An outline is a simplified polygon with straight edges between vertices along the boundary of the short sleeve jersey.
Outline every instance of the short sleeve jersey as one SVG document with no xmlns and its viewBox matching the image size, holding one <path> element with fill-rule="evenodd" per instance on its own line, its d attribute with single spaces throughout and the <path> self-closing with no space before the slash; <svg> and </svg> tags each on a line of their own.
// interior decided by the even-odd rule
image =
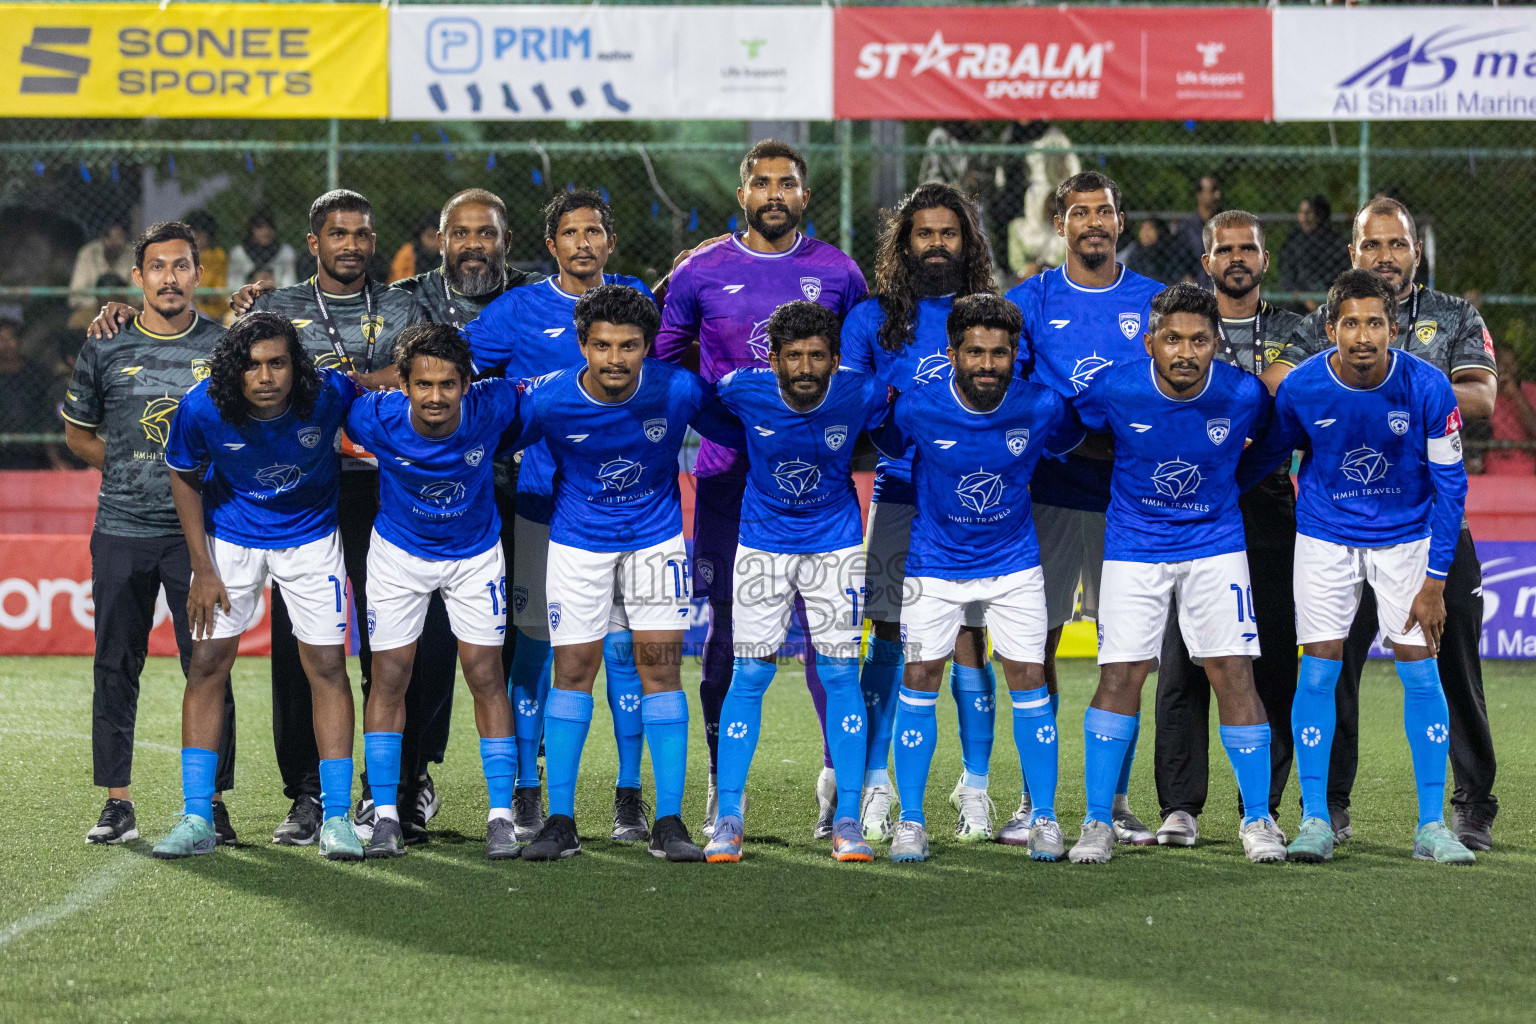
<svg viewBox="0 0 1536 1024">
<path fill-rule="evenodd" d="M 82 348 L 66 392 L 61 415 L 72 424 L 91 430 L 105 429 L 105 456 L 95 529 L 104 534 L 133 537 L 180 536 L 181 529 L 171 496 L 165 455 L 174 416 L 187 391 L 208 376 L 212 352 L 226 331 L 219 325 L 199 315 L 185 331 L 167 336 L 146 330 L 137 317 L 113 338 L 88 341 Z"/>
<path fill-rule="evenodd" d="M 276 549 L 296 547 L 327 536 L 336 530 L 340 471 L 333 440 L 360 389 L 341 372 L 321 369 L 321 387 L 311 416 L 303 421 L 291 410 L 271 420 L 246 419 L 237 425 L 224 420 L 208 394 L 206 381 L 190 389 L 175 415 L 166 457 L 168 467 L 190 473 L 207 464 L 203 493 L 204 523 L 208 535 L 249 548 Z"/>
<path fill-rule="evenodd" d="M 314 277 L 302 282 L 264 294 L 255 301 L 253 310 L 276 312 L 289 318 L 297 329 L 301 343 L 318 367 L 364 372 L 380 369 L 392 363 L 395 340 L 406 327 L 426 321 L 421 308 L 409 292 L 369 282 L 374 312 L 368 313 L 368 302 L 362 292 L 346 295 L 323 294 L 326 307 L 338 333 L 334 339 L 328 333 L 316 299 Z M 346 356 L 344 361 L 336 352 L 334 342 L 339 343 Z"/>
<path fill-rule="evenodd" d="M 1492 337 L 1476 308 L 1462 298 L 1416 285 L 1409 297 L 1398 301 L 1398 333 L 1393 345 L 1437 367 L 1448 377 L 1461 369 L 1474 368 L 1497 373 Z M 1326 307 L 1321 307 L 1299 321 L 1276 360 L 1296 367 L 1316 353 L 1333 348 L 1326 336 Z"/>
</svg>

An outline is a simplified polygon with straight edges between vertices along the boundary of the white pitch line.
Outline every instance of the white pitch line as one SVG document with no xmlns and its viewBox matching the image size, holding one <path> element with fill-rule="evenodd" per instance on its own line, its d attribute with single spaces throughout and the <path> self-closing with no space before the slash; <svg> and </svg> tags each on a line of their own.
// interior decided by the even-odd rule
<svg viewBox="0 0 1536 1024">
<path fill-rule="evenodd" d="M 36 930 L 50 926 L 88 907 L 111 893 L 128 874 L 136 871 L 147 863 L 147 858 L 126 852 L 111 864 L 101 869 L 59 901 L 9 924 L 0 930 L 0 948 Z"/>
</svg>

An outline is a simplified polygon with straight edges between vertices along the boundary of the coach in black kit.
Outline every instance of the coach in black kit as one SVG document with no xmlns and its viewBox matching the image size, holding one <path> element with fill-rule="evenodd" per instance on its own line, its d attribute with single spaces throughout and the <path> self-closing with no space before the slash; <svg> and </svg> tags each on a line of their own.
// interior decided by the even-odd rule
<svg viewBox="0 0 1536 1024">
<path fill-rule="evenodd" d="M 1294 490 L 1286 463 L 1240 498 L 1261 655 L 1253 663 L 1254 685 L 1266 711 L 1271 731 L 1270 813 L 1276 821 L 1293 754 L 1290 714 L 1297 683 L 1297 652 L 1292 573 L 1296 530 Z M 1176 605 L 1172 610 L 1161 649 L 1156 696 L 1155 780 L 1164 821 L 1157 838 L 1162 845 L 1193 845 L 1197 836 L 1197 821 L 1207 799 L 1210 687 L 1204 669 L 1192 663 L 1178 627 Z M 1276 308 L 1261 299 L 1259 285 L 1269 266 L 1263 224 L 1249 212 L 1229 211 L 1215 215 L 1203 228 L 1203 265 L 1212 280 L 1221 316 L 1218 357 L 1252 374 L 1264 376 L 1279 356 L 1284 343 L 1302 318 L 1298 314 Z"/>
<path fill-rule="evenodd" d="M 1354 267 L 1378 272 L 1397 290 L 1399 329 L 1394 345 L 1439 367 L 1450 379 L 1464 420 L 1486 420 L 1492 415 L 1497 381 L 1493 342 L 1477 309 L 1461 298 L 1413 284 L 1421 253 L 1414 220 L 1407 207 L 1393 199 L 1377 199 L 1365 205 L 1355 218 L 1350 252 Z M 1451 828 L 1470 850 L 1490 849 L 1492 825 L 1498 806 L 1493 790 L 1497 765 L 1486 711 L 1479 653 L 1483 616 L 1481 568 L 1470 532 L 1464 520 L 1444 592 L 1447 617 L 1438 658 L 1440 677 L 1450 712 L 1450 754 L 1454 783 Z M 1337 724 L 1329 773 L 1328 803 L 1338 841 L 1352 835 L 1348 812 L 1358 756 L 1358 689 L 1361 672 L 1377 627 L 1375 598 L 1368 584 L 1346 645 L 1337 696 Z M 1288 369 L 1329 346 L 1320 309 L 1301 321 L 1275 362 L 1276 382 Z"/>
</svg>

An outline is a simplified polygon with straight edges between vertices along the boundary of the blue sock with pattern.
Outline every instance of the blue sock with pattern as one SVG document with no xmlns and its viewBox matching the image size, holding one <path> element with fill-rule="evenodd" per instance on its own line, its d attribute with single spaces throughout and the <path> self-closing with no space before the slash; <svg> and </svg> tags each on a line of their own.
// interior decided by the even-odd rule
<svg viewBox="0 0 1536 1024">
<path fill-rule="evenodd" d="M 495 817 L 498 810 L 505 811 L 509 821 L 517 763 L 517 747 L 515 737 L 481 737 L 480 744 L 483 771 L 486 781 L 490 814 Z"/>
<path fill-rule="evenodd" d="M 776 663 L 755 658 L 736 657 L 734 661 L 732 680 L 721 710 L 720 730 L 717 754 L 718 817 L 742 817 L 744 788 L 761 730 L 762 705 L 766 691 L 776 675 Z"/>
<path fill-rule="evenodd" d="M 1328 771 L 1336 722 L 1335 690 L 1343 661 L 1303 655 L 1300 660 L 1297 688 L 1292 707 L 1291 720 L 1298 780 L 1303 806 L 1303 818 L 1318 818 L 1326 822 L 1331 821 L 1327 804 Z"/>
<path fill-rule="evenodd" d="M 351 757 L 332 759 L 322 759 L 319 763 L 319 773 L 321 788 L 321 799 L 324 819 L 346 814 L 350 807 L 354 765 Z"/>
<path fill-rule="evenodd" d="M 1221 742 L 1227 753 L 1236 777 L 1244 810 L 1244 825 L 1269 815 L 1271 729 L 1267 723 L 1250 725 L 1236 726 L 1220 725 L 1219 730 Z"/>
<path fill-rule="evenodd" d="M 1137 743 L 1139 739 L 1139 712 L 1134 716 L 1135 728 L 1128 743 L 1123 761 L 1116 781 L 1115 792 L 1116 796 L 1128 794 L 1131 772 L 1135 760 Z"/>
<path fill-rule="evenodd" d="M 826 739 L 830 748 L 837 788 L 837 807 L 834 819 L 859 818 L 862 793 L 862 782 L 867 750 L 865 717 L 868 713 L 860 691 L 860 663 L 857 657 L 837 658 L 822 656 L 818 660 L 822 685 L 826 692 L 827 724 Z"/>
<path fill-rule="evenodd" d="M 656 808 L 655 813 L 657 818 L 679 815 L 686 779 L 689 711 L 685 694 L 679 690 L 647 694 L 642 699 L 642 711 L 645 740 L 650 749 L 655 787 Z"/>
<path fill-rule="evenodd" d="M 1436 662 L 1432 657 L 1418 661 L 1396 661 L 1397 672 L 1404 687 L 1404 724 L 1410 748 L 1419 805 L 1419 826 L 1442 820 L 1449 740 L 1448 709 Z"/>
<path fill-rule="evenodd" d="M 936 741 L 936 712 L 937 694 L 910 689 L 902 685 L 899 690 L 894 726 L 894 762 L 897 789 L 901 807 L 900 819 L 925 824 L 923 805 Z"/>
<path fill-rule="evenodd" d="M 634 663 L 632 633 L 628 630 L 611 632 L 604 639 L 605 692 L 612 716 L 618 759 L 617 786 L 621 788 L 640 788 L 640 774 L 643 746 L 643 725 L 640 712 L 642 693 L 639 675 Z"/>
<path fill-rule="evenodd" d="M 181 751 L 182 783 L 184 802 L 183 814 L 197 815 L 208 822 L 212 823 L 212 800 L 215 790 L 215 775 L 218 757 L 217 752 L 195 747 L 184 747 Z"/>
<path fill-rule="evenodd" d="M 576 690 L 552 689 L 549 693 L 544 719 L 544 739 L 549 807 L 550 813 L 574 817 L 574 798 L 581 757 L 593 714 L 593 700 L 590 694 Z"/>
<path fill-rule="evenodd" d="M 880 640 L 871 635 L 861 672 L 860 683 L 868 718 L 864 786 L 890 785 L 888 767 L 896 707 L 896 695 L 904 664 L 903 644 L 899 641 Z"/>
<path fill-rule="evenodd" d="M 1022 772 L 1032 803 L 1031 819 L 1043 816 L 1055 819 L 1054 803 L 1058 777 L 1058 750 L 1056 722 L 1049 695 L 1044 687 L 1033 690 L 1011 692 L 1013 712 L 1013 732 Z"/>
<path fill-rule="evenodd" d="M 540 743 L 543 738 L 544 717 L 551 685 L 552 661 L 552 648 L 549 640 L 534 638 L 517 629 L 512 665 L 509 675 L 509 695 L 514 713 L 514 726 L 518 749 L 518 776 L 515 783 L 518 788 L 537 788 L 540 784 L 537 761 Z"/>
<path fill-rule="evenodd" d="M 1086 710 L 1084 720 L 1085 742 L 1085 792 L 1087 807 L 1085 821 L 1094 820 L 1109 824 L 1111 820 L 1115 782 L 1125 761 L 1126 749 L 1137 732 L 1137 718 L 1091 707 Z"/>
<path fill-rule="evenodd" d="M 364 751 L 369 785 L 376 809 L 395 807 L 398 801 L 403 734 L 396 732 L 364 732 Z"/>
<path fill-rule="evenodd" d="M 993 742 L 995 711 L 995 680 L 991 663 L 978 668 L 954 664 L 951 673 L 951 690 L 957 705 L 962 763 L 965 770 L 962 781 L 967 787 L 987 789 L 990 758 Z"/>
</svg>

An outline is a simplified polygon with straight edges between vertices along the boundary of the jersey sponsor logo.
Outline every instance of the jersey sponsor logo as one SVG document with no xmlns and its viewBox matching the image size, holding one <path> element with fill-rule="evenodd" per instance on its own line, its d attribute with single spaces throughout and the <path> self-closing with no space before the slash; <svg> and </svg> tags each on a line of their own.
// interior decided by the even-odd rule
<svg viewBox="0 0 1536 1024">
<path fill-rule="evenodd" d="M 619 458 L 603 463 L 598 469 L 597 478 L 602 484 L 602 491 L 613 490 L 621 493 L 639 482 L 643 471 L 643 465 L 630 459 Z"/>
<path fill-rule="evenodd" d="M 797 498 L 818 489 L 821 479 L 820 469 L 814 464 L 798 459 L 793 459 L 788 461 L 778 463 L 773 472 L 773 476 L 780 489 Z"/>
<path fill-rule="evenodd" d="M 1208 437 L 1214 445 L 1221 446 L 1230 434 L 1230 418 L 1212 418 L 1207 420 L 1206 428 Z"/>
<path fill-rule="evenodd" d="M 122 367 L 119 372 L 122 374 L 131 376 L 137 374 L 143 369 L 142 365 Z"/>
<path fill-rule="evenodd" d="M 1055 329 L 1062 329 L 1070 323 L 1070 319 L 1054 319 L 1047 322 Z"/>
<path fill-rule="evenodd" d="M 302 470 L 297 466 L 286 464 L 275 464 L 257 471 L 254 475 L 256 481 L 276 494 L 282 494 L 296 487 L 302 476 Z"/>
<path fill-rule="evenodd" d="M 1415 337 L 1421 345 L 1428 347 L 1432 344 L 1438 331 L 1438 322 L 1434 320 L 1419 320 L 1414 325 L 1413 331 Z"/>
<path fill-rule="evenodd" d="M 741 291 L 745 286 L 741 284 L 734 284 L 722 286 L 722 291 L 733 295 Z"/>
<path fill-rule="evenodd" d="M 1387 418 L 1388 426 L 1395 435 L 1402 436 L 1406 434 L 1409 428 L 1410 417 L 1408 411 L 1393 410 L 1388 412 Z"/>
<path fill-rule="evenodd" d="M 1459 411 L 1459 407 L 1452 410 L 1448 415 L 1446 419 L 1446 433 L 1448 434 L 1461 430 L 1463 426 L 1463 421 Z"/>
<path fill-rule="evenodd" d="M 465 498 L 466 487 L 461 482 L 453 480 L 444 480 L 429 483 L 422 487 L 419 493 L 421 498 L 429 504 L 442 508 L 448 508 Z"/>
<path fill-rule="evenodd" d="M 310 325 L 313 321 L 309 319 L 292 319 L 291 322 L 296 329 L 302 329 Z"/>
<path fill-rule="evenodd" d="M 237 451 L 244 448 L 246 445 L 242 442 L 225 442 L 222 446 L 231 451 Z"/>
<path fill-rule="evenodd" d="M 471 467 L 478 467 L 484 457 L 485 451 L 483 446 L 476 446 L 475 448 L 465 453 L 463 457 L 464 461 Z"/>
<path fill-rule="evenodd" d="M 316 447 L 320 441 L 322 432 L 317 426 L 308 426 L 297 431 L 297 437 L 302 446 L 308 449 L 312 449 Z"/>
<path fill-rule="evenodd" d="M 1011 454 L 1016 457 L 1021 455 L 1028 445 L 1030 434 L 1029 430 L 1020 428 L 1007 431 L 1005 438 L 1006 447 Z"/>
<path fill-rule="evenodd" d="M 824 429 L 824 438 L 827 445 L 832 451 L 839 451 L 846 441 L 848 434 L 848 429 L 846 425 L 833 425 Z"/>
<path fill-rule="evenodd" d="M 172 419 L 179 404 L 179 399 L 166 396 L 146 402 L 145 409 L 139 421 L 148 440 L 160 446 L 167 444 Z"/>
<path fill-rule="evenodd" d="M 1151 478 L 1158 494 L 1168 499 L 1176 501 L 1194 494 L 1203 480 L 1198 465 L 1189 463 L 1179 458 L 1157 464 Z"/>
<path fill-rule="evenodd" d="M 587 439 L 590 435 L 586 433 L 581 433 L 577 434 L 570 434 L 566 435 L 566 439 L 574 442 L 575 443 L 579 443 Z"/>
<path fill-rule="evenodd" d="M 557 630 L 561 621 L 562 615 L 562 607 L 560 602 L 553 602 L 548 605 L 548 616 L 551 630 Z"/>
<path fill-rule="evenodd" d="M 940 449 L 947 450 L 953 447 L 957 442 L 953 440 L 936 439 L 934 442 Z"/>
<path fill-rule="evenodd" d="M 1004 488 L 1001 475 L 981 470 L 961 476 L 956 489 L 956 493 L 964 507 L 973 512 L 979 514 L 997 506 L 1000 502 Z"/>
<path fill-rule="evenodd" d="M 925 357 L 920 361 L 913 375 L 914 381 L 922 383 L 930 383 L 946 379 L 953 372 L 947 354 L 937 353 Z"/>
<path fill-rule="evenodd" d="M 773 435 L 776 431 L 761 425 L 754 425 L 754 429 L 762 436 L 765 437 Z"/>
<path fill-rule="evenodd" d="M 1325 418 L 1314 421 L 1314 425 L 1317 426 L 1326 428 L 1332 425 L 1336 422 L 1336 418 Z"/>
<path fill-rule="evenodd" d="M 1145 424 L 1133 422 L 1129 424 L 1138 433 L 1144 433 L 1152 428 L 1152 424 Z"/>
<path fill-rule="evenodd" d="M 556 338 L 562 335 L 567 328 L 562 327 L 553 328 L 545 329 L 542 333 L 552 338 Z"/>
<path fill-rule="evenodd" d="M 756 365 L 767 366 L 770 349 L 767 333 L 767 318 L 754 323 L 747 342 L 749 350 Z"/>
<path fill-rule="evenodd" d="M 208 379 L 211 373 L 211 360 L 206 358 L 197 358 L 191 360 L 191 367 L 193 375 L 195 381 L 200 382 Z"/>
<path fill-rule="evenodd" d="M 1390 464 L 1382 453 L 1366 446 L 1362 446 L 1346 453 L 1340 467 L 1346 477 L 1357 484 L 1364 485 L 1383 479 Z"/>
<path fill-rule="evenodd" d="M 799 282 L 802 293 L 807 300 L 814 302 L 818 300 L 822 290 L 822 282 L 818 277 L 801 277 Z"/>
<path fill-rule="evenodd" d="M 1121 332 L 1128 340 L 1134 340 L 1140 332 L 1141 324 L 1141 316 L 1139 312 L 1124 312 L 1118 315 L 1118 321 Z"/>
<path fill-rule="evenodd" d="M 1074 387 L 1075 391 L 1080 392 L 1087 388 L 1096 374 L 1108 366 L 1113 365 L 1113 361 L 1099 356 L 1095 353 L 1091 354 L 1078 360 L 1071 375 L 1070 380 Z M 1129 314 L 1137 317 L 1139 323 L 1139 315 Z M 1122 314 L 1122 330 L 1124 322 Z"/>
<path fill-rule="evenodd" d="M 643 426 L 643 431 L 648 440 L 654 443 L 658 443 L 663 440 L 667 432 L 668 424 L 666 418 L 655 418 L 644 421 Z"/>
</svg>

